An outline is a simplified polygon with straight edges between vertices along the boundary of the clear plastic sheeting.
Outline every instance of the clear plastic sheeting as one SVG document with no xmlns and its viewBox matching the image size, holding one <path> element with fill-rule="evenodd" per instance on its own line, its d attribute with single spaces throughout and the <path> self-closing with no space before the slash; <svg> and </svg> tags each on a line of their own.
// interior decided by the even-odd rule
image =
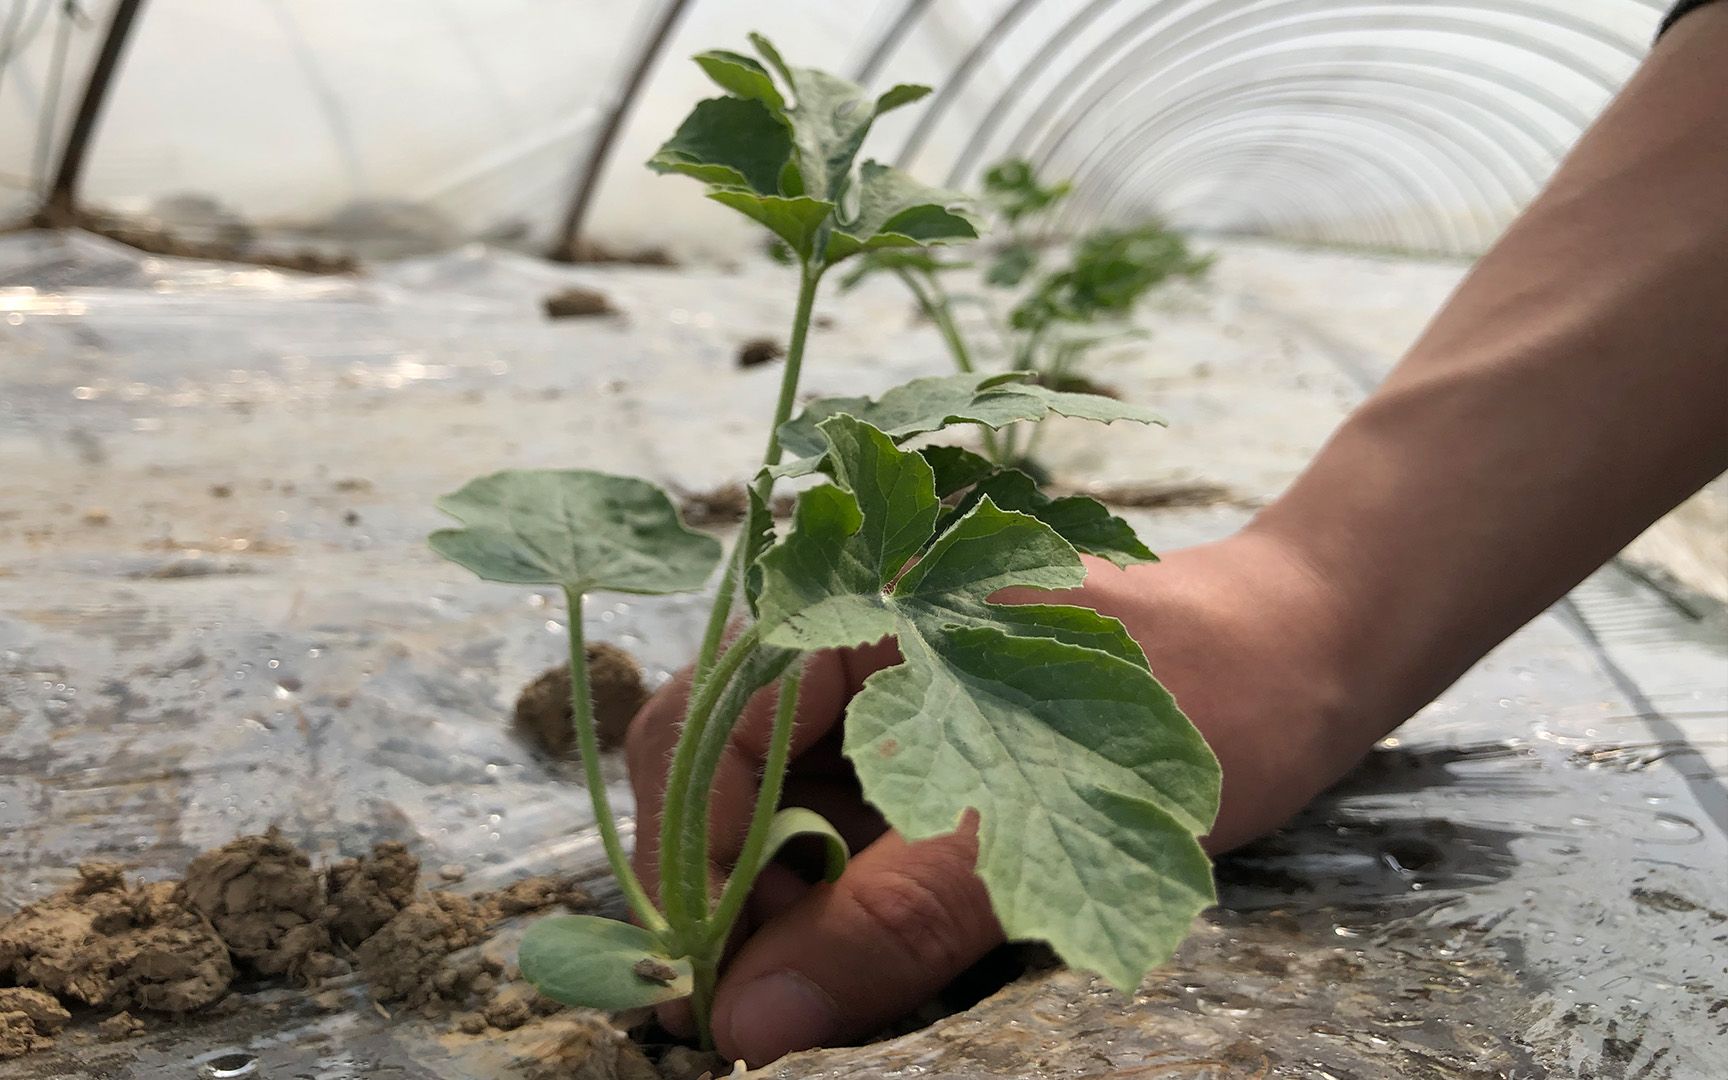
<svg viewBox="0 0 1728 1080">
<path fill-rule="evenodd" d="M 601 867 L 585 794 L 568 769 L 547 763 L 510 735 L 506 717 L 516 692 L 563 652 L 556 592 L 490 585 L 434 558 L 425 545 L 435 497 L 492 468 L 581 465 L 646 476 L 688 492 L 747 476 L 778 380 L 773 367 L 736 368 L 737 346 L 786 324 L 789 270 L 749 259 L 736 272 L 559 266 L 479 246 L 380 266 L 369 278 L 310 278 L 254 268 L 149 257 L 85 234 L 24 233 L 0 246 L 0 715 L 0 911 L 63 886 L 83 859 L 119 860 L 148 879 L 179 873 L 192 853 L 275 823 L 322 861 L 401 839 L 429 866 L 458 862 L 476 888 L 535 871 Z M 1728 863 L 1728 625 L 1688 614 L 1639 578 L 1611 565 L 1510 640 L 1292 826 L 1219 865 L 1224 903 L 1131 1001 L 1071 972 L 1030 977 L 964 1014 L 882 1044 L 796 1056 L 764 1076 L 1094 1079 L 1103 1076 L 1705 1077 L 1728 1055 L 1728 917 L 1721 876 Z M 1458 265 L 1314 254 L 1235 242 L 1224 247 L 1209 291 L 1161 313 L 1154 346 L 1130 346 L 1097 373 L 1170 417 L 1168 431 L 1062 423 L 1046 444 L 1053 473 L 1076 482 L 1187 486 L 1202 505 L 1133 514 L 1147 541 L 1163 549 L 1222 535 L 1285 484 L 1458 280 Z M 242 1062 L 258 1076 L 452 1078 L 523 1076 L 496 1039 L 451 1044 L 446 1023 L 374 1011 L 357 976 L 336 1008 L 285 986 L 245 992 L 215 1015 L 155 1020 L 140 1039 L 75 1043 L 0 1064 L 4 1079 L 207 1077 L 210 1062 Z M 939 340 L 891 281 L 868 282 L 812 333 L 811 393 L 867 393 L 947 366 Z M 656 678 L 691 655 L 704 615 L 700 598 L 592 597 L 584 615 L 589 636 L 631 649 Z M 539 300 L 574 283 L 604 291 L 619 315 L 547 322 Z M 607 760 L 614 796 L 629 808 L 621 761 Z"/>
<path fill-rule="evenodd" d="M 673 0 L 651 5 L 539 0 L 224 0 L 145 0 L 92 142 L 82 193 L 86 205 L 181 230 L 222 226 L 306 235 L 369 252 L 433 251 L 473 238 L 540 249 L 556 242 L 575 192 L 591 179 L 598 187 L 582 235 L 614 246 L 665 245 L 683 253 L 726 254 L 748 239 L 744 226 L 702 199 L 696 184 L 645 175 L 639 165 L 709 86 L 686 57 L 704 47 L 741 47 L 748 30 L 770 32 L 788 56 L 878 85 L 915 80 L 938 88 L 926 105 L 885 118 L 870 151 L 936 181 L 969 188 L 994 160 L 1017 155 L 1077 183 L 1062 228 L 1162 215 L 1183 228 L 1440 253 L 1479 252 L 1541 185 L 1565 151 L 1646 53 L 1666 0 L 1085 0 L 875 0 L 845 5 Z M 0 207 L 19 217 L 44 196 L 114 2 L 10 0 L 0 6 Z M 595 155 L 610 117 L 623 107 L 617 139 Z M 671 31 L 656 50 L 654 30 L 671 15 Z"/>
</svg>

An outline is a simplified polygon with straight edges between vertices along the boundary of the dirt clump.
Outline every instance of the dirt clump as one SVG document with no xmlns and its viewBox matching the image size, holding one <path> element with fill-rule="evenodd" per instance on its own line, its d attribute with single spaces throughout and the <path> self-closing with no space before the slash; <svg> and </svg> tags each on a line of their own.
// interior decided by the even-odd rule
<svg viewBox="0 0 1728 1080">
<path fill-rule="evenodd" d="M 473 983 L 483 974 L 498 975 L 502 966 L 481 957 L 468 962 L 451 961 L 451 954 L 481 943 L 487 923 L 474 903 L 464 896 L 439 892 L 408 904 L 356 949 L 360 970 L 370 985 L 375 999 L 385 1003 L 401 1001 L 412 1007 L 463 1001 L 472 993 Z"/>
<path fill-rule="evenodd" d="M 640 667 L 629 653 L 608 643 L 593 643 L 586 646 L 585 655 L 599 743 L 603 751 L 621 746 L 630 721 L 648 697 Z M 569 758 L 577 754 L 571 704 L 572 682 L 567 664 L 548 669 L 526 687 L 516 702 L 513 721 L 519 733 L 533 745 L 555 758 Z"/>
<path fill-rule="evenodd" d="M 125 1038 L 142 1034 L 146 1028 L 144 1022 L 128 1011 L 122 1011 L 98 1023 L 95 1028 L 101 1035 L 112 1038 Z"/>
<path fill-rule="evenodd" d="M 50 995 L 34 989 L 12 987 L 0 989 L 0 1059 L 14 1057 L 51 1045 L 55 1034 L 70 1020 L 70 1014 Z"/>
<path fill-rule="evenodd" d="M 662 1080 L 710 1080 L 730 1074 L 732 1065 L 717 1053 L 674 1044 L 663 1054 L 657 1064 Z"/>
<path fill-rule="evenodd" d="M 513 916 L 539 911 L 559 904 L 580 911 L 592 906 L 593 897 L 573 876 L 557 875 L 541 875 L 522 879 L 500 889 L 477 895 L 474 900 L 478 914 L 487 923 L 496 923 Z"/>
<path fill-rule="evenodd" d="M 548 1016 L 563 1010 L 566 1006 L 540 994 L 534 987 L 525 983 L 510 983 L 496 990 L 482 1007 L 479 1014 L 490 1027 L 506 1031 L 518 1029 L 537 1017 Z"/>
<path fill-rule="evenodd" d="M 687 525 L 701 527 L 741 523 L 744 519 L 749 508 L 749 497 L 745 485 L 737 480 L 703 491 L 681 493 L 679 513 Z M 796 504 L 796 495 L 788 493 L 775 496 L 770 506 L 770 513 L 777 520 L 791 517 Z"/>
<path fill-rule="evenodd" d="M 171 1012 L 185 1012 L 206 1006 L 223 996 L 235 974 L 226 943 L 206 916 L 182 903 L 172 882 L 128 886 L 119 867 L 109 864 L 91 864 L 80 868 L 81 881 L 46 900 L 26 907 L 0 925 L 0 976 L 15 984 L 45 991 L 63 1000 L 99 1007 L 136 1006 Z"/>
<path fill-rule="evenodd" d="M 547 317 L 553 319 L 606 316 L 618 314 L 618 310 L 606 294 L 594 289 L 581 286 L 573 286 L 547 296 L 542 303 Z"/>
<path fill-rule="evenodd" d="M 609 1024 L 603 1015 L 585 1011 L 565 1011 L 507 1033 L 503 1038 L 515 1058 L 528 1068 L 524 1075 L 531 1080 L 660 1080 L 660 1074 L 640 1048 Z"/>
<path fill-rule="evenodd" d="M 326 877 L 329 906 L 327 917 L 331 935 L 342 944 L 353 947 L 368 939 L 412 902 L 418 885 L 420 864 L 401 842 L 388 841 L 377 844 L 370 854 L 361 858 L 345 860 L 330 867 Z"/>
<path fill-rule="evenodd" d="M 273 828 L 263 835 L 243 837 L 200 855 L 189 865 L 177 896 L 188 907 L 208 917 L 238 962 L 258 974 L 304 978 L 315 954 L 327 954 L 331 946 L 325 889 L 308 856 Z"/>
<path fill-rule="evenodd" d="M 736 360 L 738 367 L 747 369 L 771 363 L 784 356 L 785 350 L 778 341 L 770 338 L 758 338 L 745 342 L 739 349 Z"/>
</svg>

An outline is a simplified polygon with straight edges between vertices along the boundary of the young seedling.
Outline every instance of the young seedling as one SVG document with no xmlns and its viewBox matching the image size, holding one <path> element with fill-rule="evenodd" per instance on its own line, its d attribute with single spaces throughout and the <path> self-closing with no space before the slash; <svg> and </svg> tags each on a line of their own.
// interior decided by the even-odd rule
<svg viewBox="0 0 1728 1080">
<path fill-rule="evenodd" d="M 1064 200 L 1071 190 L 1067 182 L 1041 184 L 1029 162 L 1007 159 L 985 172 L 983 199 L 1009 234 L 991 250 L 981 278 L 992 289 L 1025 292 L 1006 314 L 986 296 L 976 296 L 1006 358 L 1006 370 L 1026 372 L 1043 385 L 1082 392 L 1108 393 L 1075 369 L 1087 354 L 1109 342 L 1145 335 L 1128 321 L 1137 305 L 1153 290 L 1173 278 L 1201 279 L 1210 268 L 1211 258 L 1193 254 L 1181 235 L 1153 221 L 1128 229 L 1104 229 L 1085 235 L 1072 246 L 1068 265 L 1027 282 L 1040 263 L 1040 245 L 1030 232 Z M 954 316 L 958 297 L 940 279 L 974 264 L 919 251 L 886 251 L 869 254 L 841 283 L 848 289 L 873 272 L 891 272 L 907 287 L 922 311 L 938 329 L 958 372 L 978 371 L 975 350 Z M 1016 427 L 999 439 L 987 431 L 983 443 L 990 460 L 1037 471 L 1031 459 L 1031 444 L 1017 445 L 1021 430 Z"/>
<path fill-rule="evenodd" d="M 667 497 L 650 482 L 581 470 L 504 472 L 474 481 L 439 504 L 462 524 L 431 535 L 433 549 L 490 581 L 561 586 L 568 600 L 574 720 L 598 831 L 636 924 L 580 915 L 544 919 L 530 927 L 519 952 L 523 974 L 549 998 L 613 1010 L 690 997 L 704 1044 L 722 950 L 758 873 L 791 838 L 819 837 L 830 882 L 844 872 L 848 851 L 838 831 L 810 809 L 780 807 L 804 658 L 812 651 L 895 637 L 904 662 L 869 678 L 849 708 L 844 743 L 869 800 L 911 840 L 952 832 L 969 812 L 979 815 L 979 872 L 1010 937 L 1047 939 L 1063 957 L 1125 989 L 1172 952 L 1192 918 L 1214 899 L 1209 864 L 1198 843 L 1217 811 L 1217 760 L 1149 670 L 1141 650 L 1118 621 L 1075 606 L 993 602 L 1006 586 L 1064 590 L 1084 581 L 1083 552 L 1125 565 L 1154 558 L 1125 523 L 1088 498 L 1048 498 L 1027 476 L 957 447 L 926 445 L 918 438 L 961 423 L 992 430 L 1057 414 L 1101 421 L 1157 422 L 1145 409 L 1034 384 L 1018 373 L 921 378 L 873 399 L 818 399 L 792 417 L 817 287 L 829 269 L 864 252 L 912 251 L 976 237 L 975 216 L 964 200 L 857 156 L 875 116 L 923 97 L 925 87 L 898 86 L 872 100 L 858 86 L 816 70 L 788 66 L 763 38 L 751 38 L 762 59 L 716 50 L 695 59 L 728 94 L 701 102 L 649 166 L 703 180 L 711 198 L 760 222 L 791 251 L 800 279 L 782 384 L 745 524 L 726 559 L 696 664 L 685 722 L 669 767 L 660 841 L 659 897 L 650 897 L 628 862 L 604 789 L 582 656 L 582 598 L 592 590 L 652 594 L 698 590 L 723 560 L 718 543 L 683 526 Z M 747 700 L 777 682 L 777 704 L 761 785 L 739 858 L 720 887 L 710 886 L 709 803 L 714 776 Z M 819 474 L 823 481 L 799 495 L 789 531 L 778 536 L 766 508 L 776 479 Z M 736 614 L 742 628 L 723 649 L 723 632 Z"/>
</svg>

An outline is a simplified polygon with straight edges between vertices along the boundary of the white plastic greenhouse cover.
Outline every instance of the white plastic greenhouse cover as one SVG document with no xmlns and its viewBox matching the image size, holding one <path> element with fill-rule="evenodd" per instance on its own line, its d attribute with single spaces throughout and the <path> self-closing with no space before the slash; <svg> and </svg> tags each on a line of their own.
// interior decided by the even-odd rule
<svg viewBox="0 0 1728 1080">
<path fill-rule="evenodd" d="M 0 0 L 0 216 L 19 220 L 40 208 L 61 168 L 105 38 L 128 7 L 135 17 L 91 138 L 78 194 L 83 206 L 124 215 L 238 219 L 253 228 L 429 248 L 479 238 L 543 248 L 556 243 L 610 116 L 623 122 L 600 170 L 583 235 L 602 241 L 714 254 L 745 241 L 743 225 L 701 199 L 697 184 L 649 175 L 640 164 L 709 86 L 686 57 L 704 47 L 742 48 L 746 31 L 766 31 L 795 63 L 826 67 L 873 85 L 919 81 L 939 88 L 924 105 L 883 119 L 868 151 L 962 189 L 995 159 L 1019 155 L 1078 185 L 1065 225 L 1160 215 L 1185 228 L 1468 255 L 1496 236 L 1647 51 L 1665 0 L 853 0 L 847 4 L 677 0 L 656 4 L 544 0 Z"/>
</svg>

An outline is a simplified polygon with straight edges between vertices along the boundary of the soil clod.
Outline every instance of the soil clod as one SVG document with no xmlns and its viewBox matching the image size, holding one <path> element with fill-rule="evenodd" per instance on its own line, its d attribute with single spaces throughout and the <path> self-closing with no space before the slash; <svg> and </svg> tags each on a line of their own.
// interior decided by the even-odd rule
<svg viewBox="0 0 1728 1080">
<path fill-rule="evenodd" d="M 640 667 L 628 652 L 607 643 L 588 644 L 585 653 L 599 744 L 604 751 L 621 746 L 630 721 L 648 698 Z M 569 758 L 577 754 L 571 702 L 572 684 L 568 664 L 549 669 L 523 690 L 515 706 L 514 721 L 517 730 L 534 746 L 555 758 Z"/>
<path fill-rule="evenodd" d="M 737 355 L 737 365 L 741 368 L 751 368 L 774 362 L 784 356 L 784 347 L 777 341 L 770 338 L 757 338 L 744 343 L 740 348 Z"/>
<path fill-rule="evenodd" d="M 190 908 L 208 917 L 238 962 L 261 975 L 282 975 L 303 978 L 314 954 L 327 953 L 331 944 L 326 918 L 326 888 L 305 854 L 274 829 L 262 836 L 243 837 L 193 859 L 177 897 Z"/>
<path fill-rule="evenodd" d="M 356 946 L 373 935 L 413 900 L 419 877 L 419 863 L 400 842 L 387 841 L 377 845 L 368 856 L 337 863 L 328 870 L 327 885 L 330 906 L 329 924 L 332 935 L 346 946 Z"/>
<path fill-rule="evenodd" d="M 543 304 L 547 317 L 554 319 L 604 316 L 617 314 L 618 310 L 604 293 L 594 289 L 580 286 L 573 286 L 545 297 Z"/>
</svg>

